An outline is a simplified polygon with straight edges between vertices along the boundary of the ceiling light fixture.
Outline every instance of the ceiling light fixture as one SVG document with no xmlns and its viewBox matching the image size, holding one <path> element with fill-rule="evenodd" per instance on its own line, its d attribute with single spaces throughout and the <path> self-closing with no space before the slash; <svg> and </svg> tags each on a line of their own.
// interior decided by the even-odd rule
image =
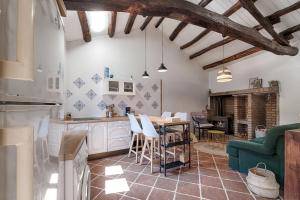
<svg viewBox="0 0 300 200">
<path fill-rule="evenodd" d="M 157 70 L 159 71 L 157 72 L 167 72 L 168 70 L 164 64 L 164 42 L 163 35 L 164 31 L 163 24 L 162 22 L 162 31 L 161 35 L 162 49 L 162 53 L 161 51 L 162 55 L 162 62 L 160 66 Z"/>
<path fill-rule="evenodd" d="M 108 24 L 108 12 L 102 11 L 91 11 L 87 12 L 88 23 L 91 29 L 91 32 L 98 33 L 102 32 L 103 31 L 107 28 Z"/>
<path fill-rule="evenodd" d="M 145 52 L 144 50 L 145 54 L 145 57 L 144 55 L 145 61 L 145 70 L 142 76 L 142 77 L 146 79 L 149 78 L 150 78 L 150 77 L 147 71 L 147 38 L 146 40 L 147 36 L 147 27 L 145 30 L 145 46 L 144 44 L 145 48 Z"/>
<path fill-rule="evenodd" d="M 218 70 L 217 78 L 217 82 L 222 83 L 233 81 L 231 80 L 233 79 L 231 71 L 226 67 L 224 65 L 224 59 L 225 45 L 224 43 L 222 51 L 223 53 L 222 57 L 223 57 L 222 69 L 219 72 Z M 224 34 L 223 36 L 223 41 L 224 39 Z"/>
</svg>

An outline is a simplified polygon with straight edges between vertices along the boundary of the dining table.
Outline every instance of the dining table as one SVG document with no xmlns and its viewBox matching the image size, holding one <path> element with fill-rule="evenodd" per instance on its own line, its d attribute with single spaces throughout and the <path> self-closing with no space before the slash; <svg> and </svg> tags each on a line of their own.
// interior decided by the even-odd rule
<svg viewBox="0 0 300 200">
<path fill-rule="evenodd" d="M 178 118 L 163 118 L 156 116 L 148 116 L 151 122 L 155 125 L 156 125 L 158 129 L 159 139 L 160 169 L 160 173 L 161 173 L 163 168 L 165 177 L 167 174 L 167 169 L 175 168 L 178 167 L 182 166 L 186 166 L 186 164 L 189 164 L 189 169 L 191 166 L 191 162 L 190 141 L 191 143 L 190 134 L 190 123 L 192 123 L 188 120 L 182 120 Z M 186 145 L 188 145 L 188 160 L 187 162 L 183 162 L 179 160 L 175 160 L 167 163 L 166 155 L 168 147 L 169 148 L 170 148 L 178 146 L 183 146 L 183 154 L 185 157 L 186 153 Z M 166 143 L 166 137 L 167 133 L 174 132 L 179 132 L 179 130 L 177 129 L 173 129 L 171 128 L 176 126 L 176 127 L 181 126 L 182 126 L 182 131 L 183 135 L 182 140 L 169 142 L 170 143 Z M 162 161 L 162 154 L 164 155 L 163 158 L 163 164 Z M 139 115 L 136 119 L 140 119 Z M 164 148 L 164 150 L 162 153 L 162 148 Z"/>
</svg>

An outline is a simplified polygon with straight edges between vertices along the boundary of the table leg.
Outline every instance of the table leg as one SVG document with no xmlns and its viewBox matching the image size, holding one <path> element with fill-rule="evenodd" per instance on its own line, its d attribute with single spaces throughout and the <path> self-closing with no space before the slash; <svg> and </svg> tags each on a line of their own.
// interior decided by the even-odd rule
<svg viewBox="0 0 300 200">
<path fill-rule="evenodd" d="M 183 126 L 183 141 L 185 141 L 186 137 L 186 132 L 184 124 Z M 184 161 L 185 159 L 185 152 L 186 152 L 185 148 L 185 144 L 183 144 L 184 151 L 183 149 L 184 155 Z M 184 165 L 185 167 L 185 162 Z"/>
<path fill-rule="evenodd" d="M 190 140 L 190 124 L 188 124 L 187 128 L 188 127 L 187 131 L 187 135 L 189 150 L 189 168 L 191 168 L 191 155 Z"/>
<path fill-rule="evenodd" d="M 163 130 L 164 142 L 163 140 L 164 146 L 164 174 L 166 177 L 166 133 L 165 126 L 163 126 Z"/>
<path fill-rule="evenodd" d="M 161 145 L 161 128 L 163 127 L 159 126 L 159 151 L 160 157 L 159 155 L 160 161 L 159 165 L 160 163 L 160 174 L 161 172 L 161 157 L 162 155 L 161 150 L 162 152 Z"/>
</svg>

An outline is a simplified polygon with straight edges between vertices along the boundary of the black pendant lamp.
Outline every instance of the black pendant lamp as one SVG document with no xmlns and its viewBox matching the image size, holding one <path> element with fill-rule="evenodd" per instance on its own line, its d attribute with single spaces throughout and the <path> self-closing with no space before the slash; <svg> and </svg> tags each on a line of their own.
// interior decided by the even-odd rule
<svg viewBox="0 0 300 200">
<path fill-rule="evenodd" d="M 145 48 L 145 58 L 144 56 L 145 60 L 145 70 L 142 76 L 142 78 L 149 79 L 147 78 L 151 78 L 150 77 L 147 71 L 147 42 L 146 37 L 147 39 L 147 29 L 145 29 L 145 46 L 144 44 Z"/>
<path fill-rule="evenodd" d="M 161 40 L 162 44 L 161 42 L 162 46 L 162 62 L 160 66 L 157 70 L 159 72 L 167 72 L 168 70 L 164 64 L 164 46 L 163 33 L 164 31 L 163 26 L 163 22 L 162 24 L 162 31 Z"/>
</svg>

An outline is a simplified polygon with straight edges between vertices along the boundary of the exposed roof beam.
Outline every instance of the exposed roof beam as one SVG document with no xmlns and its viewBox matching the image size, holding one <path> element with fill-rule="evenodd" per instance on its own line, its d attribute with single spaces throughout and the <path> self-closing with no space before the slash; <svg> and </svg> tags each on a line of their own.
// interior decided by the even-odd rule
<svg viewBox="0 0 300 200">
<path fill-rule="evenodd" d="M 81 27 L 84 41 L 86 42 L 90 42 L 91 40 L 91 35 L 88 22 L 87 19 L 86 12 L 84 11 L 78 11 L 77 13 L 78 15 Z"/>
<path fill-rule="evenodd" d="M 129 34 L 131 31 L 135 20 L 137 16 L 137 14 L 130 13 L 126 26 L 124 32 L 125 34 Z"/>
<path fill-rule="evenodd" d="M 194 38 L 190 41 L 180 47 L 181 50 L 182 48 L 182 50 L 187 48 L 191 46 L 196 43 L 209 33 L 210 33 L 211 30 L 210 29 L 206 29 L 204 30 Z M 230 16 L 237 11 L 242 7 L 239 1 L 236 3 L 222 14 L 223 16 L 228 17 Z"/>
<path fill-rule="evenodd" d="M 282 16 L 298 9 L 300 9 L 300 0 L 299 2 L 292 4 L 292 5 L 280 10 L 279 10 L 268 17 L 270 21 L 271 20 L 272 20 L 276 18 L 280 18 Z"/>
<path fill-rule="evenodd" d="M 274 53 L 280 55 L 296 55 L 299 50 L 295 47 L 283 46 L 265 37 L 255 30 L 237 23 L 217 13 L 213 12 L 187 1 L 181 0 L 153 0 L 149 1 L 139 0 L 134 0 L 134 4 L 131 0 L 65 0 L 66 8 L 72 10 L 96 10 L 113 11 L 134 13 L 134 15 L 138 14 L 146 16 L 161 16 L 170 18 L 210 29 L 228 36 L 236 38 L 252 45 Z"/>
<path fill-rule="evenodd" d="M 155 26 L 155 28 L 158 28 L 163 21 L 165 17 L 160 17 Z"/>
<path fill-rule="evenodd" d="M 205 70 L 209 69 L 214 68 L 223 64 L 225 64 L 248 56 L 258 52 L 263 50 L 257 47 L 253 47 L 249 49 L 248 49 L 236 54 L 226 58 L 210 64 L 203 66 L 204 71 Z M 285 39 L 289 40 L 293 38 L 293 37 L 291 34 L 295 32 L 300 31 L 300 24 L 299 24 L 284 31 L 280 33 Z"/>
<path fill-rule="evenodd" d="M 272 14 L 267 17 L 270 21 L 272 25 L 279 23 L 280 23 L 280 17 L 296 10 L 300 8 L 300 2 L 298 2 L 296 3 L 283 9 L 279 10 Z M 198 51 L 190 56 L 190 59 L 193 59 L 204 54 L 209 51 L 214 49 L 231 42 L 237 39 L 229 37 L 224 40 L 217 42 L 199 51 Z M 258 31 L 264 28 L 260 25 L 256 25 L 258 26 L 252 27 Z"/>
<path fill-rule="evenodd" d="M 273 26 L 268 19 L 264 17 L 260 11 L 256 8 L 252 0 L 239 0 L 243 7 L 259 22 L 264 28 L 274 39 L 276 41 L 280 44 L 283 45 L 289 46 L 289 42 L 282 37 L 278 34 L 275 31 L 273 27 Z"/>
<path fill-rule="evenodd" d="M 178 35 L 188 24 L 184 22 L 180 22 L 177 27 L 176 27 L 172 33 L 169 38 L 171 41 L 175 40 Z M 198 5 L 202 7 L 206 7 L 212 0 L 202 0 Z"/>
<path fill-rule="evenodd" d="M 140 28 L 142 31 L 145 29 L 150 22 L 152 20 L 153 16 L 150 16 L 146 17 L 146 18 L 144 22 Z"/>
<path fill-rule="evenodd" d="M 63 0 L 56 0 L 59 10 L 61 16 L 63 17 L 67 17 L 67 14 L 65 13 L 67 13 L 65 5 Z"/>
<path fill-rule="evenodd" d="M 117 17 L 117 13 L 118 12 L 114 11 L 112 12 L 111 13 L 111 18 L 110 23 L 108 29 L 108 34 L 111 39 L 113 36 L 114 36 L 116 27 Z"/>
</svg>

